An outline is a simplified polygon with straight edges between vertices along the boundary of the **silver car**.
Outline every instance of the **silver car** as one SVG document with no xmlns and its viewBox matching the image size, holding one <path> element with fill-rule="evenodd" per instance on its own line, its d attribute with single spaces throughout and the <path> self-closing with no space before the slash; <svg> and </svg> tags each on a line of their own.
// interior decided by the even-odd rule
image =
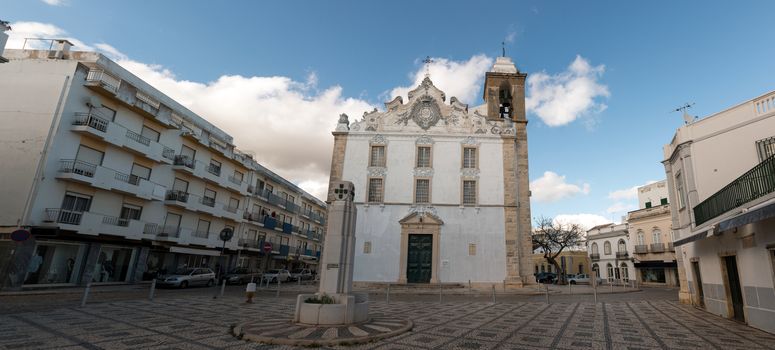
<svg viewBox="0 0 775 350">
<path fill-rule="evenodd" d="M 268 281 L 272 283 L 280 282 L 286 282 L 290 280 L 291 276 L 288 270 L 282 269 L 275 269 L 267 271 L 263 274 L 262 279 L 264 281 Z"/>
<path fill-rule="evenodd" d="M 210 268 L 183 268 L 171 274 L 157 278 L 157 285 L 162 286 L 185 288 L 196 285 L 212 286 L 216 284 L 215 274 Z"/>
</svg>

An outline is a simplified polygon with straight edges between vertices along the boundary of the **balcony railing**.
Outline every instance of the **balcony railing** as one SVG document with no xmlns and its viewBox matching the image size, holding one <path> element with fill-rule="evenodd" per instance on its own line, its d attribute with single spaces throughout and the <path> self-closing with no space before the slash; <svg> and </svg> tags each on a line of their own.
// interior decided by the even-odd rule
<svg viewBox="0 0 775 350">
<path fill-rule="evenodd" d="M 60 161 L 59 173 L 71 173 L 88 177 L 93 177 L 96 171 L 97 165 L 86 162 L 80 160 L 70 159 L 64 159 Z"/>
<path fill-rule="evenodd" d="M 617 251 L 616 253 L 616 257 L 617 259 L 626 258 L 629 256 L 628 252 L 624 251 Z"/>
<path fill-rule="evenodd" d="M 600 258 L 600 254 L 598 253 L 591 253 L 590 256 L 591 260 L 594 261 L 598 261 Z"/>
<path fill-rule="evenodd" d="M 46 222 L 53 222 L 74 225 L 79 225 L 84 212 L 74 211 L 57 208 L 48 208 L 45 210 L 46 214 Z"/>
<path fill-rule="evenodd" d="M 159 225 L 154 223 L 146 223 L 144 227 L 143 233 L 149 235 L 157 235 L 159 232 Z"/>
<path fill-rule="evenodd" d="M 209 164 L 206 169 L 209 173 L 214 174 L 212 175 L 220 176 L 221 172 L 221 167 L 211 164 Z"/>
<path fill-rule="evenodd" d="M 650 245 L 650 249 L 652 253 L 660 253 L 665 251 L 665 247 L 664 243 L 653 243 Z"/>
<path fill-rule="evenodd" d="M 253 185 L 248 185 L 247 191 L 250 193 L 254 193 L 255 191 L 255 189 Z"/>
<path fill-rule="evenodd" d="M 200 199 L 200 203 L 207 206 L 212 207 L 216 206 L 215 205 L 215 199 L 210 197 L 203 197 Z"/>
<path fill-rule="evenodd" d="M 135 175 L 127 174 L 116 171 L 114 177 L 116 180 L 130 184 L 135 186 L 139 185 L 140 181 L 141 178 Z"/>
<path fill-rule="evenodd" d="M 174 161 L 175 157 L 175 151 L 171 148 L 164 146 L 163 147 L 162 156 L 165 158 L 169 159 Z"/>
<path fill-rule="evenodd" d="M 173 164 L 175 165 L 189 167 L 187 168 L 194 169 L 195 165 L 194 160 L 189 157 L 185 155 L 176 155 L 173 160 Z"/>
<path fill-rule="evenodd" d="M 241 185 L 242 181 L 242 179 L 236 177 L 232 175 L 228 177 L 228 180 L 232 183 L 236 185 Z"/>
<path fill-rule="evenodd" d="M 137 133 L 130 130 L 127 130 L 126 137 L 133 141 L 137 142 L 146 146 L 149 146 L 151 141 L 150 139 L 142 135 Z"/>
<path fill-rule="evenodd" d="M 635 254 L 644 254 L 648 253 L 648 246 L 644 244 L 645 245 L 635 245 L 634 250 Z"/>
<path fill-rule="evenodd" d="M 180 233 L 180 227 L 176 226 L 164 226 L 158 234 L 159 237 L 179 237 Z"/>
<path fill-rule="evenodd" d="M 240 239 L 239 241 L 239 245 L 244 247 L 253 248 L 260 248 L 259 241 L 255 240 L 247 239 Z"/>
<path fill-rule="evenodd" d="M 672 242 L 668 242 L 668 251 L 672 252 L 676 252 L 675 251 L 674 243 Z"/>
<path fill-rule="evenodd" d="M 760 163 L 693 208 L 696 225 L 700 225 L 720 215 L 751 201 L 771 193 L 775 191 L 775 154 Z"/>
<path fill-rule="evenodd" d="M 95 82 L 114 93 L 116 93 L 120 84 L 120 80 L 106 73 L 102 70 L 97 69 L 93 69 L 88 72 L 86 79 L 87 82 Z"/>
<path fill-rule="evenodd" d="M 72 125 L 81 126 L 87 126 L 102 132 L 106 132 L 110 121 L 98 116 L 94 113 L 91 112 L 87 113 L 82 113 L 78 112 L 80 113 L 75 113 L 75 117 Z"/>
<path fill-rule="evenodd" d="M 166 200 L 171 200 L 186 203 L 188 202 L 188 198 L 189 194 L 186 192 L 175 190 L 168 190 L 165 197 Z"/>
<path fill-rule="evenodd" d="M 224 204 L 223 209 L 227 211 L 228 212 L 233 213 L 237 213 L 238 209 L 238 207 L 234 207 L 227 204 Z"/>
<path fill-rule="evenodd" d="M 209 232 L 207 231 L 198 231 L 198 230 L 192 232 L 192 236 L 195 237 L 201 238 L 205 238 L 205 239 L 209 237 Z"/>
<path fill-rule="evenodd" d="M 116 226 L 127 227 L 129 226 L 129 219 L 122 218 L 109 216 L 104 216 L 102 220 L 103 225 L 104 224 Z"/>
</svg>

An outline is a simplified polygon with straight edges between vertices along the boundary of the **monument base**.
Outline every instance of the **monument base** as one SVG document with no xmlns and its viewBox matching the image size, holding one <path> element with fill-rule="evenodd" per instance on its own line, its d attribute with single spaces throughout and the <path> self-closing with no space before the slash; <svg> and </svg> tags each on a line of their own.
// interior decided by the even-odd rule
<svg viewBox="0 0 775 350">
<path fill-rule="evenodd" d="M 368 308 L 369 304 L 367 294 L 354 293 L 348 294 L 329 295 L 336 302 L 332 304 L 310 303 L 304 301 L 311 298 L 319 298 L 321 294 L 300 294 L 297 296 L 296 307 L 293 322 L 306 325 L 324 325 L 328 326 L 339 325 L 346 325 L 360 323 L 368 321 Z"/>
</svg>

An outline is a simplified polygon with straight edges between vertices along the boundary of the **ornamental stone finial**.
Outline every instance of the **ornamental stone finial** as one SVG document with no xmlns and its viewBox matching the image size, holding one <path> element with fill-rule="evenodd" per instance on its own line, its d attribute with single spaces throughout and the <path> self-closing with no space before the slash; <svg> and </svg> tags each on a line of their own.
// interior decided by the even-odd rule
<svg viewBox="0 0 775 350">
<path fill-rule="evenodd" d="M 338 122 L 340 124 L 345 124 L 349 126 L 349 119 L 347 115 L 348 114 L 343 113 L 341 114 L 340 114 Z"/>
</svg>

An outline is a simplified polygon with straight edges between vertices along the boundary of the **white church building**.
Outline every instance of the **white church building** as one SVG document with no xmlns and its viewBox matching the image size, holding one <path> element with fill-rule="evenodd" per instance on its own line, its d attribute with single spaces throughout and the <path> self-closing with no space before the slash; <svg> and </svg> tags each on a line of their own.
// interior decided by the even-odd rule
<svg viewBox="0 0 775 350">
<path fill-rule="evenodd" d="M 499 57 L 485 77 L 484 104 L 471 108 L 454 97 L 449 98 L 433 84 L 429 77 L 408 94 L 408 102 L 400 96 L 385 104 L 385 110 L 366 112 L 361 119 L 350 124 L 347 115 L 342 115 L 334 133 L 335 142 L 332 160 L 331 181 L 344 180 L 354 182 L 357 213 L 354 281 L 364 283 L 471 283 L 475 286 L 502 283 L 508 287 L 519 287 L 534 280 L 532 276 L 530 235 L 531 229 L 524 88 L 526 73 L 519 72 L 509 57 Z"/>
</svg>

